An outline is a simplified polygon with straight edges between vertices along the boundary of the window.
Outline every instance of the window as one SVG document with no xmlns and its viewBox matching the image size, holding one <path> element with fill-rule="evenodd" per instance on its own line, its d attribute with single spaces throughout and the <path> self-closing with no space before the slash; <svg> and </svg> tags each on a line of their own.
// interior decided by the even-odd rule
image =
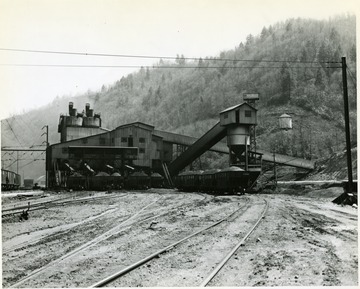
<svg viewBox="0 0 360 289">
<path fill-rule="evenodd" d="M 115 142 L 114 138 L 111 138 L 111 143 L 114 144 Z"/>
<path fill-rule="evenodd" d="M 139 148 L 139 153 L 145 153 L 145 148 Z"/>
<path fill-rule="evenodd" d="M 245 117 L 251 117 L 252 115 L 250 110 L 245 110 Z"/>
<path fill-rule="evenodd" d="M 133 147 L 133 140 L 132 136 L 129 136 L 128 141 L 128 145 L 129 147 Z"/>
<path fill-rule="evenodd" d="M 145 143 L 146 141 L 146 139 L 142 137 L 139 138 L 139 143 Z"/>
<path fill-rule="evenodd" d="M 105 138 L 100 138 L 99 141 L 100 146 L 101 145 L 105 145 Z"/>
<path fill-rule="evenodd" d="M 227 119 L 228 117 L 228 113 L 225 113 L 224 115 L 224 119 Z"/>
<path fill-rule="evenodd" d="M 121 139 L 121 143 L 122 142 L 126 143 L 127 142 L 127 138 L 126 137 L 122 137 Z"/>
</svg>

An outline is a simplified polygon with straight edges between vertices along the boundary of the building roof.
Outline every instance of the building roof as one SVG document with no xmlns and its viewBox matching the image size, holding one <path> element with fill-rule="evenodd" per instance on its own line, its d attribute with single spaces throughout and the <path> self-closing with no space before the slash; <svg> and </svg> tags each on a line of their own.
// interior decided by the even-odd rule
<svg viewBox="0 0 360 289">
<path fill-rule="evenodd" d="M 283 114 L 278 118 L 291 118 L 291 116 L 285 113 Z"/>
<path fill-rule="evenodd" d="M 110 131 L 107 131 L 92 135 L 78 138 L 65 141 L 56 143 L 54 144 L 49 145 L 49 147 L 53 147 L 58 145 L 62 145 L 67 143 L 76 142 L 80 140 L 86 139 L 99 137 L 107 135 L 112 131 L 108 130 Z M 99 128 L 94 128 L 97 129 L 101 129 Z"/>
<path fill-rule="evenodd" d="M 220 114 L 225 113 L 223 112 L 228 112 L 238 108 L 244 105 L 246 105 L 253 109 L 254 110 L 258 110 L 246 102 L 243 102 L 243 103 L 230 107 L 220 112 Z"/>
<path fill-rule="evenodd" d="M 126 124 L 124 125 L 118 126 L 115 130 L 127 127 L 137 127 L 148 130 L 153 131 L 155 127 L 151 125 L 143 123 L 144 122 L 135 122 L 133 123 Z"/>
</svg>

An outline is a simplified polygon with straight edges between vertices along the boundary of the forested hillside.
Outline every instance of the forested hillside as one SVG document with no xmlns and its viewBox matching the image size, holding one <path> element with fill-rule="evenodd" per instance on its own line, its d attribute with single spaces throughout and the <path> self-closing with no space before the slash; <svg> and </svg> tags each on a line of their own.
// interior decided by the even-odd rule
<svg viewBox="0 0 360 289">
<path fill-rule="evenodd" d="M 58 142 L 57 123 L 59 114 L 67 112 L 67 101 L 72 100 L 77 108 L 83 107 L 88 100 L 97 112 L 101 112 L 104 127 L 111 129 L 128 122 L 141 121 L 154 125 L 157 129 L 161 129 L 199 137 L 218 121 L 218 113 L 225 108 L 242 102 L 244 93 L 260 93 L 260 99 L 256 105 L 258 110 L 257 145 L 262 148 L 305 158 L 318 159 L 344 148 L 343 88 L 342 83 L 341 56 L 345 56 L 348 64 L 348 82 L 351 113 L 352 141 L 356 143 L 356 30 L 355 15 L 342 15 L 323 21 L 308 19 L 292 19 L 266 27 L 257 35 L 250 35 L 234 49 L 223 51 L 218 56 L 193 59 L 180 54 L 174 59 L 161 59 L 151 67 L 143 67 L 138 71 L 121 78 L 111 86 L 104 86 L 96 92 L 89 92 L 83 96 L 58 98 L 48 106 L 2 122 L 2 146 L 7 145 L 32 144 L 36 143 L 33 133 L 24 132 L 20 124 L 22 119 L 26 119 L 27 125 L 41 134 L 41 127 L 48 123 L 50 127 L 50 143 Z M 293 117 L 293 130 L 285 132 L 278 130 L 278 117 L 285 112 Z M 16 140 L 11 128 L 20 139 Z"/>
</svg>

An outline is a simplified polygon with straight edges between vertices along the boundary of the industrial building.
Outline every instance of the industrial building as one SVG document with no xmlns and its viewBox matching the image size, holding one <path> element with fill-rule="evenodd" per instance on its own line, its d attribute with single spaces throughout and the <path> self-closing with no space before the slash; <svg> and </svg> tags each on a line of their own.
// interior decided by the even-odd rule
<svg viewBox="0 0 360 289">
<path fill-rule="evenodd" d="M 139 122 L 122 125 L 112 130 L 101 128 L 101 118 L 99 113 L 94 113 L 89 104 L 85 104 L 85 110 L 79 114 L 70 101 L 68 115 L 60 115 L 58 130 L 60 134 L 60 143 L 54 144 L 47 148 L 46 159 L 46 166 L 48 187 L 67 187 L 67 177 L 78 174 L 86 178 L 99 173 L 116 174 L 126 178 L 134 172 L 142 172 L 148 175 L 159 173 L 171 182 L 170 176 L 175 176 L 182 170 L 207 150 L 229 154 L 229 164 L 237 166 L 246 171 L 256 171 L 261 170 L 261 159 L 274 162 L 273 154 L 254 149 L 251 145 L 255 139 L 252 128 L 256 125 L 257 121 L 256 115 L 257 111 L 254 107 L 245 102 L 220 112 L 220 121 L 199 139 L 173 133 L 157 130 L 151 125 Z M 276 155 L 275 162 L 281 162 L 291 166 L 306 168 L 311 168 L 314 164 L 282 155 Z M 219 141 L 227 137 L 227 144 Z"/>
<path fill-rule="evenodd" d="M 172 160 L 173 148 L 172 143 L 163 141 L 163 137 L 156 134 L 153 126 L 139 122 L 123 125 L 118 127 L 111 131 L 101 128 L 101 119 L 100 114 L 94 114 L 89 104 L 86 104 L 85 112 L 80 114 L 76 112 L 72 102 L 69 103 L 69 115 L 60 115 L 58 130 L 61 142 L 50 146 L 47 151 L 47 167 L 49 183 L 49 187 L 58 186 L 65 186 L 67 177 L 73 170 L 84 174 L 94 172 L 114 170 L 123 175 L 129 170 L 134 169 L 138 171 L 141 170 L 148 173 L 153 172 L 163 172 L 163 163 L 168 163 Z"/>
</svg>

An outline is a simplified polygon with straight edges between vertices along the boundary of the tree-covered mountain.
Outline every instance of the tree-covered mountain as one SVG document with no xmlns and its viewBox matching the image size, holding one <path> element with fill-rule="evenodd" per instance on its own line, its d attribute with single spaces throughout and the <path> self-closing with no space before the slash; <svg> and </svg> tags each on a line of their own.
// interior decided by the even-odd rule
<svg viewBox="0 0 360 289">
<path fill-rule="evenodd" d="M 301 157 L 316 159 L 327 156 L 333 152 L 344 148 L 343 88 L 342 83 L 341 56 L 345 56 L 347 61 L 348 85 L 351 114 L 352 141 L 356 142 L 356 21 L 354 15 L 342 15 L 325 20 L 301 19 L 291 19 L 263 28 L 259 35 L 250 35 L 234 49 L 221 52 L 218 56 L 192 59 L 179 54 L 174 60 L 162 59 L 152 67 L 143 67 L 138 71 L 122 78 L 112 85 L 102 87 L 99 91 L 72 98 L 66 97 L 58 98 L 48 106 L 2 121 L 2 145 L 19 145 L 14 135 L 20 135 L 23 143 L 31 144 L 35 142 L 34 133 L 25 133 L 19 124 L 24 117 L 32 131 L 40 131 L 41 127 L 48 123 L 50 127 L 50 143 L 58 142 L 57 124 L 59 113 L 66 113 L 68 100 L 74 101 L 76 107 L 83 106 L 88 100 L 97 112 L 101 112 L 104 127 L 111 129 L 128 122 L 141 121 L 154 125 L 158 129 L 166 130 L 199 137 L 217 122 L 219 112 L 225 108 L 242 102 L 244 93 L 259 93 L 260 99 L 256 105 L 258 110 L 257 145 L 262 148 Z M 285 132 L 278 130 L 278 117 L 285 112 L 293 117 L 293 130 Z"/>
</svg>

